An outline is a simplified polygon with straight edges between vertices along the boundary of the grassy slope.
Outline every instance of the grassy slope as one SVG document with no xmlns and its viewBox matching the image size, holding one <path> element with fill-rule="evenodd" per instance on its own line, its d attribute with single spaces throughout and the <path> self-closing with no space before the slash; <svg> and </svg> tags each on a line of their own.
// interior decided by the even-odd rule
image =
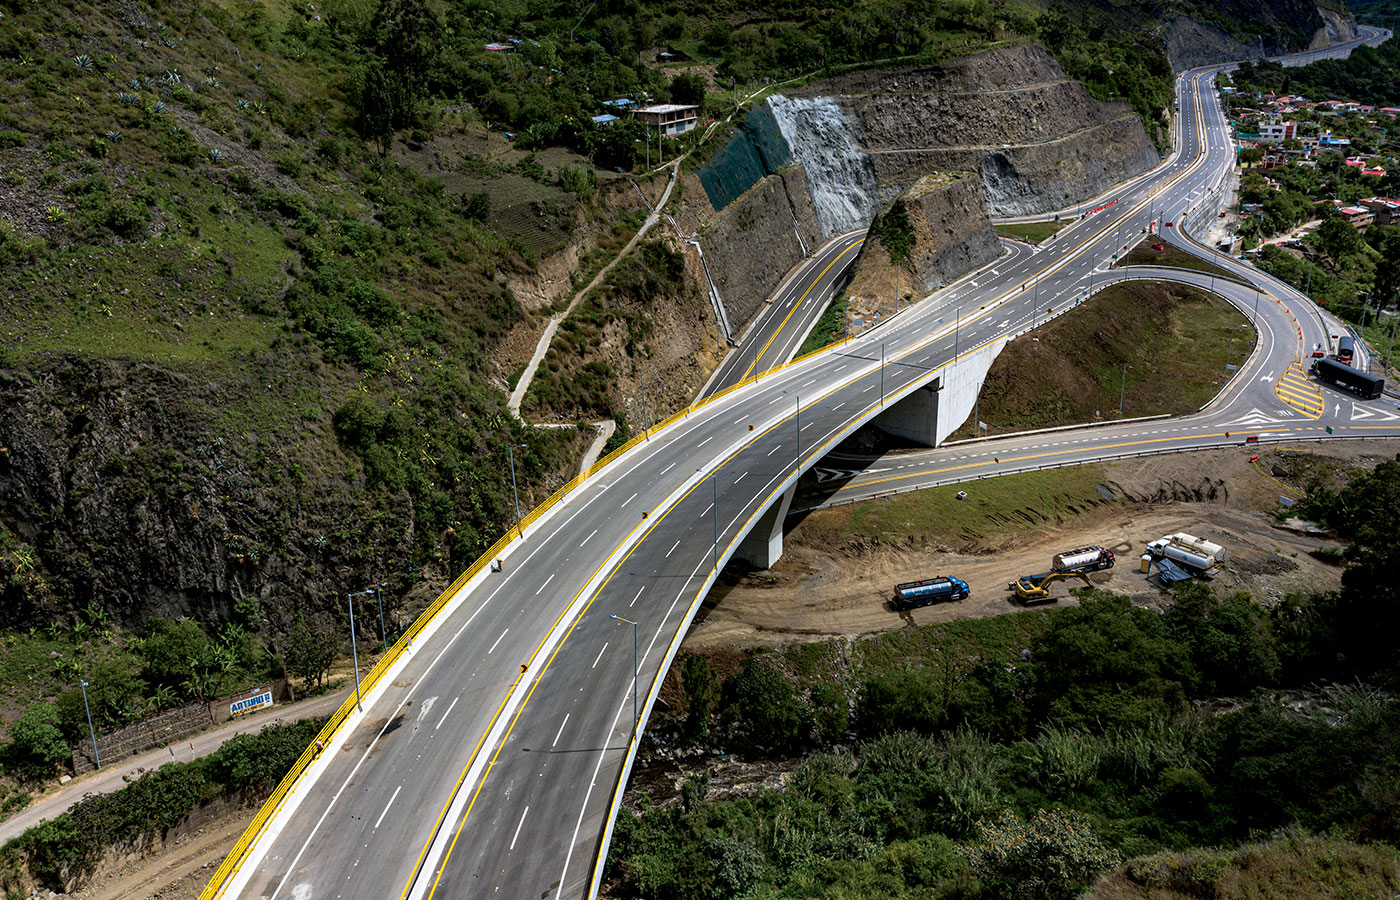
<svg viewBox="0 0 1400 900">
<path fill-rule="evenodd" d="M 1224 302 L 1188 287 L 1166 284 L 1128 284 L 1105 289 L 1073 311 L 1035 330 L 1035 342 L 1024 337 L 1007 345 L 989 371 L 978 414 L 992 434 L 1086 422 L 1116 417 L 1125 364 L 1133 366 L 1127 373 L 1123 407 L 1125 417 L 1170 413 L 1177 415 L 1195 411 L 1221 389 L 1226 356 L 1237 366 L 1246 358 L 1254 334 L 1239 330 L 1247 321 Z M 971 423 L 960 429 L 957 437 L 971 436 Z"/>
</svg>

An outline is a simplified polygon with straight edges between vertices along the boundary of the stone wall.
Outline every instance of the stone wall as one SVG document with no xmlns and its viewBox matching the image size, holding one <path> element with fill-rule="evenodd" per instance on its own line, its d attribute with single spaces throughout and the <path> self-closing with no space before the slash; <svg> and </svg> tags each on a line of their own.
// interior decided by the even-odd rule
<svg viewBox="0 0 1400 900">
<path fill-rule="evenodd" d="M 173 741 L 212 725 L 213 721 L 209 705 L 204 703 L 195 703 L 187 706 L 169 710 L 137 722 L 109 734 L 101 735 L 97 738 L 98 752 L 101 759 L 109 763 Z M 75 775 L 81 775 L 96 768 L 91 740 L 78 742 L 73 749 L 73 767 Z"/>
</svg>

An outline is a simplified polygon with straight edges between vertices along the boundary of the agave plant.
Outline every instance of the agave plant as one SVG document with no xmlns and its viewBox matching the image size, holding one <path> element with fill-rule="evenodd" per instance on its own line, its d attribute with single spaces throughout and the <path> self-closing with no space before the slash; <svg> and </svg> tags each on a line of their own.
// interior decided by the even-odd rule
<svg viewBox="0 0 1400 900">
<path fill-rule="evenodd" d="M 216 148 L 211 148 L 208 152 L 208 156 L 211 163 L 220 164 L 223 159 L 222 151 Z"/>
<path fill-rule="evenodd" d="M 81 70 L 87 71 L 91 71 L 96 68 L 96 64 L 94 60 L 86 54 L 80 54 L 73 59 L 74 64 Z"/>
<path fill-rule="evenodd" d="M 178 86 L 182 84 L 182 77 L 177 69 L 168 70 L 163 77 L 163 81 L 168 85 L 174 86 Z"/>
<path fill-rule="evenodd" d="M 168 129 L 168 133 L 173 137 L 177 137 L 185 131 L 180 125 L 171 125 Z"/>
<path fill-rule="evenodd" d="M 266 114 L 266 106 L 260 101 L 253 101 L 250 106 L 251 111 L 256 115 L 262 115 Z"/>
<path fill-rule="evenodd" d="M 121 103 L 128 104 L 138 104 L 140 100 L 139 96 L 133 93 L 125 92 L 118 92 L 118 98 Z"/>
<path fill-rule="evenodd" d="M 176 49 L 178 42 L 168 35 L 162 38 L 163 45 L 170 49 Z"/>
<path fill-rule="evenodd" d="M 127 83 L 127 85 L 131 90 L 136 91 L 140 89 L 142 85 L 140 79 L 132 78 Z"/>
<path fill-rule="evenodd" d="M 218 79 L 212 75 L 207 77 L 204 79 L 204 83 L 207 87 L 216 88 L 220 87 L 220 83 Z"/>
<path fill-rule="evenodd" d="M 249 108 L 250 104 L 248 100 L 243 98 L 236 99 L 236 105 L 239 110 L 246 110 Z"/>
<path fill-rule="evenodd" d="M 142 76 L 142 86 L 147 87 L 151 86 L 153 82 L 152 76 L 148 75 Z"/>
<path fill-rule="evenodd" d="M 164 112 L 166 108 L 166 106 L 163 101 L 157 100 L 153 107 L 153 112 L 156 114 L 160 114 Z"/>
<path fill-rule="evenodd" d="M 118 131 L 110 130 L 104 133 L 106 140 L 112 143 L 120 143 L 123 139 L 123 135 Z"/>
</svg>

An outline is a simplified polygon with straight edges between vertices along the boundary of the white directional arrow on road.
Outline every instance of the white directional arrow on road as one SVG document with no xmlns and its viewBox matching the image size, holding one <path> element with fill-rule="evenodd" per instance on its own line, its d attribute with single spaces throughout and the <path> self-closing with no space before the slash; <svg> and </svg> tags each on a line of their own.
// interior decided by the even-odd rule
<svg viewBox="0 0 1400 900">
<path fill-rule="evenodd" d="M 1367 407 L 1362 406 L 1353 402 L 1353 407 L 1351 419 L 1352 421 L 1375 418 L 1381 421 L 1392 421 L 1400 419 L 1400 415 L 1386 410 Z"/>
</svg>

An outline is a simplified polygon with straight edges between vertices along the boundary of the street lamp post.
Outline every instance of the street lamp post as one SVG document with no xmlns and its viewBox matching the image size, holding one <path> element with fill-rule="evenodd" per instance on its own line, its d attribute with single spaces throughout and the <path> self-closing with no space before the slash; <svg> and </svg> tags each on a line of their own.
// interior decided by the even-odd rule
<svg viewBox="0 0 1400 900">
<path fill-rule="evenodd" d="M 719 532 L 718 513 L 717 477 L 715 473 L 712 473 L 711 478 L 712 482 L 713 496 L 712 504 L 713 508 L 714 539 L 713 544 L 713 565 L 718 577 L 718 536 Z"/>
<path fill-rule="evenodd" d="M 1123 416 L 1123 410 L 1126 382 L 1126 371 L 1135 367 L 1125 364 L 1125 365 L 1122 372 L 1122 379 L 1120 385 L 1119 419 L 1121 420 Z"/>
<path fill-rule="evenodd" d="M 512 444 L 507 444 L 508 451 L 510 462 L 511 477 L 518 537 L 523 538 L 523 530 L 521 526 L 521 516 L 518 495 L 518 489 L 515 468 L 513 458 L 513 449 L 517 446 L 524 448 L 525 444 L 516 445 Z"/>
<path fill-rule="evenodd" d="M 638 654 L 638 622 L 614 614 L 610 614 L 610 618 L 631 625 L 634 633 L 634 671 L 633 700 L 634 712 L 632 724 L 632 741 L 636 739 L 639 720 L 638 701 L 638 671 L 639 667 Z"/>
<path fill-rule="evenodd" d="M 958 359 L 960 323 L 960 304 L 956 307 L 955 314 L 955 349 L 954 362 Z"/>
<path fill-rule="evenodd" d="M 377 583 L 373 589 L 376 597 L 378 608 L 381 627 L 381 646 L 387 649 L 387 635 L 383 611 L 382 596 L 382 588 L 387 585 L 384 583 Z"/>
<path fill-rule="evenodd" d="M 796 457 L 799 463 L 801 458 L 800 447 L 800 433 L 801 429 L 800 422 L 800 394 L 783 389 L 782 393 L 794 396 L 796 400 L 796 414 L 795 418 L 796 428 L 795 433 L 797 448 Z"/>
<path fill-rule="evenodd" d="M 884 383 L 885 351 L 885 345 L 882 340 L 880 343 L 881 356 L 880 371 L 880 405 L 883 406 L 885 392 Z"/>
<path fill-rule="evenodd" d="M 89 727 L 91 741 L 93 746 L 94 754 L 94 759 L 97 769 L 101 769 L 101 763 L 92 720 L 86 689 L 89 684 L 85 679 L 80 681 L 84 701 L 85 711 Z"/>
<path fill-rule="evenodd" d="M 347 594 L 347 602 L 349 610 L 350 626 L 352 641 L 352 657 L 353 661 L 356 692 L 357 708 L 362 710 L 362 702 L 358 666 L 357 637 L 356 639 L 353 603 L 354 594 Z"/>
</svg>

